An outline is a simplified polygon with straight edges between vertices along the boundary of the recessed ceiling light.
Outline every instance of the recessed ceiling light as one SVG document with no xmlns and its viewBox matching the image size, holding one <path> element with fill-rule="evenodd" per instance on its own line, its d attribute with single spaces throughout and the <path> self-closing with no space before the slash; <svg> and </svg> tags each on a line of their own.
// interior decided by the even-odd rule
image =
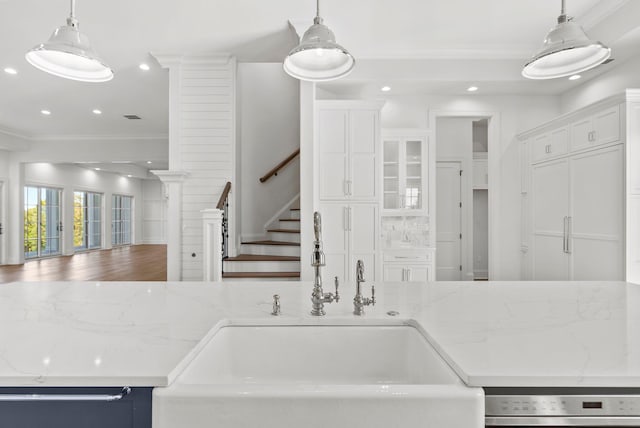
<svg viewBox="0 0 640 428">
<path fill-rule="evenodd" d="M 149 164 L 152 164 L 152 161 L 148 161 L 145 163 Z"/>
<path fill-rule="evenodd" d="M 102 113 L 102 111 L 98 109 L 95 109 L 91 111 L 96 115 L 101 115 Z"/>
<path fill-rule="evenodd" d="M 386 92 L 390 91 L 391 89 L 391 87 L 387 86 L 383 86 L 381 89 L 381 91 Z"/>
<path fill-rule="evenodd" d="M 16 75 L 18 73 L 16 69 L 9 67 L 5 68 L 4 67 L 4 72 L 11 75 Z"/>
<path fill-rule="evenodd" d="M 149 65 L 145 63 L 141 63 L 139 66 L 140 69 L 144 71 L 148 71 L 150 70 L 150 66 Z"/>
<path fill-rule="evenodd" d="M 130 174 L 128 174 L 127 177 L 130 178 L 133 176 Z"/>
<path fill-rule="evenodd" d="M 51 115 L 51 111 L 47 110 L 41 110 L 41 114 L 47 116 Z"/>
<path fill-rule="evenodd" d="M 570 75 L 569 80 L 577 80 L 581 78 L 581 75 L 577 74 L 571 76 Z"/>
<path fill-rule="evenodd" d="M 102 169 L 98 167 L 97 167 L 93 169 L 97 170 L 95 171 L 99 171 Z"/>
<path fill-rule="evenodd" d="M 471 86 L 467 88 L 467 91 L 470 92 L 474 92 L 478 90 L 479 88 L 475 86 Z"/>
</svg>

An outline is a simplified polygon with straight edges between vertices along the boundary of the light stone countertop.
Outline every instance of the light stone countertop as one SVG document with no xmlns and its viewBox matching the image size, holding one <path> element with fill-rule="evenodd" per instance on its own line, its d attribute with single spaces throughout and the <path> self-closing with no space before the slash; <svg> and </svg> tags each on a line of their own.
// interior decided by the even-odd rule
<svg viewBox="0 0 640 428">
<path fill-rule="evenodd" d="M 198 351 L 198 343 L 215 327 L 230 321 L 295 324 L 376 323 L 415 321 L 427 332 L 431 343 L 469 386 L 581 386 L 640 387 L 640 285 L 617 282 L 489 282 L 381 283 L 376 285 L 378 304 L 361 318 L 351 314 L 355 285 L 342 285 L 340 303 L 326 305 L 327 316 L 318 318 L 309 315 L 312 284 L 307 282 L 280 282 L 211 284 L 196 282 L 154 283 L 132 282 L 26 282 L 0 285 L 0 386 L 167 386 Z M 281 295 L 282 317 L 271 317 L 272 294 Z M 401 313 L 395 318 L 386 314 L 391 309 Z M 369 294 L 369 283 L 365 283 L 364 291 Z"/>
</svg>

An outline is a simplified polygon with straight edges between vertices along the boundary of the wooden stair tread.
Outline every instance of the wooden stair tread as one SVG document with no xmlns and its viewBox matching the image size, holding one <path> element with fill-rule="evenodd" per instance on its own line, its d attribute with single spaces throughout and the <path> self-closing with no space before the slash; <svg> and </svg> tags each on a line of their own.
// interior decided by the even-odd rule
<svg viewBox="0 0 640 428">
<path fill-rule="evenodd" d="M 285 233 L 300 234 L 300 230 L 286 229 L 268 229 L 267 232 L 281 233 Z"/>
<path fill-rule="evenodd" d="M 300 261 L 300 257 L 292 256 L 265 255 L 241 254 L 237 256 L 225 258 L 224 261 Z"/>
<path fill-rule="evenodd" d="M 244 242 L 241 244 L 258 245 L 270 245 L 281 246 L 279 245 L 286 246 L 300 246 L 300 243 L 293 242 L 279 241 L 267 240 L 264 240 L 260 241 L 254 241 Z"/>
<path fill-rule="evenodd" d="M 300 211 L 300 208 L 291 208 L 290 211 Z"/>
<path fill-rule="evenodd" d="M 223 272 L 223 278 L 300 278 L 300 272 Z"/>
<path fill-rule="evenodd" d="M 279 221 L 292 222 L 299 222 L 302 220 L 298 219 L 279 219 Z"/>
</svg>

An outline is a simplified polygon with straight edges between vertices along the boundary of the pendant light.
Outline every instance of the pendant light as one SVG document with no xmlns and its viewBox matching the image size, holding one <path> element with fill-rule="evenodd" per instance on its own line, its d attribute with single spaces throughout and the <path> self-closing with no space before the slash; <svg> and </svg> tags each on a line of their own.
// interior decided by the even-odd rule
<svg viewBox="0 0 640 428">
<path fill-rule="evenodd" d="M 299 45 L 292 49 L 284 61 L 284 70 L 291 76 L 301 80 L 312 81 L 330 81 L 346 76 L 351 72 L 355 64 L 355 59 L 345 48 L 336 43 L 334 33 L 324 24 L 320 14 L 319 0 L 317 0 L 317 12 L 312 25 L 304 34 Z"/>
<path fill-rule="evenodd" d="M 580 25 L 572 21 L 572 18 L 567 17 L 565 10 L 565 0 L 562 0 L 561 14 L 558 18 L 558 24 L 546 36 L 543 47 L 525 66 L 521 72 L 524 77 L 532 79 L 550 79 L 573 75 L 590 69 L 599 65 L 609 58 L 612 50 L 599 42 L 590 40 Z"/>
<path fill-rule="evenodd" d="M 47 42 L 36 46 L 26 54 L 26 60 L 36 68 L 56 76 L 84 82 L 104 82 L 113 79 L 113 72 L 110 67 L 105 64 L 91 46 L 88 37 L 78 31 L 78 21 L 75 17 L 75 0 L 71 0 L 71 10 L 70 15 L 67 19 L 67 24 L 56 29 Z"/>
</svg>

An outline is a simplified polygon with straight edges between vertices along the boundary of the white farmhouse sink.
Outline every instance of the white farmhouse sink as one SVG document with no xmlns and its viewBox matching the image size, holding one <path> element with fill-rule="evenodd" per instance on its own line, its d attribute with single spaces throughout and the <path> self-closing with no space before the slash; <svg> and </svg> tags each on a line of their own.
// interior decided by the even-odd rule
<svg viewBox="0 0 640 428">
<path fill-rule="evenodd" d="M 382 326 L 231 326 L 221 327 L 170 387 L 154 389 L 154 428 L 239 427 L 281 428 L 296 427 L 368 428 L 396 426 L 406 428 L 416 427 L 483 428 L 483 397 L 481 389 L 467 388 L 440 357 L 417 329 L 408 325 Z"/>
</svg>

